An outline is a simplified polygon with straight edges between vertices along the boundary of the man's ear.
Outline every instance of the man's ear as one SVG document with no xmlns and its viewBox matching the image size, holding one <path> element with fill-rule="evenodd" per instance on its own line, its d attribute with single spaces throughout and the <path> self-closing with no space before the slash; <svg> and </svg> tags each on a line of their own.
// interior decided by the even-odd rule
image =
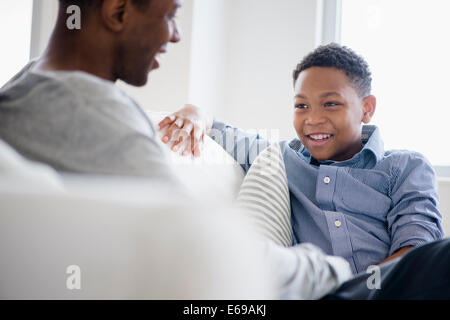
<svg viewBox="0 0 450 320">
<path fill-rule="evenodd" d="M 106 27 L 112 31 L 119 32 L 123 30 L 125 18 L 128 13 L 127 11 L 130 5 L 128 0 L 103 0 L 101 6 L 101 16 Z"/>
<path fill-rule="evenodd" d="M 376 106 L 376 97 L 372 95 L 368 95 L 370 96 L 366 96 L 363 100 L 363 115 L 362 122 L 366 124 L 368 124 L 373 116 L 375 112 Z"/>
</svg>

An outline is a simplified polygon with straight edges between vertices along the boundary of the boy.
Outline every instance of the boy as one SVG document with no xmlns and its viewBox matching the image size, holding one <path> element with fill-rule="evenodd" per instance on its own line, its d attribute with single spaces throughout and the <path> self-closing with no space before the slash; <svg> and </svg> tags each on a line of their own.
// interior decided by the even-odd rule
<svg viewBox="0 0 450 320">
<path fill-rule="evenodd" d="M 364 59 L 348 48 L 335 44 L 330 44 L 318 48 L 304 58 L 294 72 L 295 97 L 294 102 L 294 126 L 299 139 L 280 143 L 289 186 L 292 230 L 294 244 L 306 242 L 313 243 L 329 255 L 342 256 L 349 262 L 354 273 L 365 271 L 368 266 L 385 262 L 404 254 L 413 247 L 442 238 L 441 215 L 437 209 L 438 197 L 433 169 L 427 160 L 419 153 L 402 150 L 384 151 L 378 127 L 367 125 L 374 114 L 377 100 L 371 93 L 371 73 Z M 255 157 L 268 143 L 259 136 L 248 134 L 215 120 L 211 128 L 220 130 L 222 139 L 215 139 L 242 164 L 245 171 L 249 169 Z M 160 123 L 160 127 L 170 126 L 167 141 L 177 126 L 186 127 L 200 117 L 197 110 L 181 110 L 172 120 L 167 118 Z M 174 148 L 179 148 L 184 139 L 180 139 Z M 229 140 L 230 134 L 235 140 Z"/>
</svg>

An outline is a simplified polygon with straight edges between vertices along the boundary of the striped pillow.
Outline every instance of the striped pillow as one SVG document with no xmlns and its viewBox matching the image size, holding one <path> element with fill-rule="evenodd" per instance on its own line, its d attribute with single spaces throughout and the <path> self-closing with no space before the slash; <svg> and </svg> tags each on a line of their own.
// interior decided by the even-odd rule
<svg viewBox="0 0 450 320">
<path fill-rule="evenodd" d="M 238 206 L 243 209 L 248 214 L 251 223 L 262 237 L 273 241 L 277 244 L 287 247 L 292 246 L 293 241 L 292 236 L 291 217 L 291 213 L 288 184 L 285 166 L 279 144 L 275 143 L 262 152 L 255 160 L 248 171 L 242 184 L 237 200 Z"/>
</svg>

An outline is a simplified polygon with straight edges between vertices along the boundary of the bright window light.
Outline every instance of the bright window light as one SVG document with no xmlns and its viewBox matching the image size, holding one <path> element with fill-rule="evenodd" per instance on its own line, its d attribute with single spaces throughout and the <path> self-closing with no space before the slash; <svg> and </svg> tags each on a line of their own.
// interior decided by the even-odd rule
<svg viewBox="0 0 450 320">
<path fill-rule="evenodd" d="M 450 166 L 450 144 L 448 143 L 450 126 L 450 39 L 446 36 L 450 30 L 450 20 L 448 16 L 450 9 L 450 1 L 444 0 L 342 0 L 342 27 L 341 42 L 363 55 L 370 65 L 373 76 L 373 93 L 377 98 L 377 109 L 372 122 L 380 127 L 386 149 L 406 149 L 418 151 L 425 155 L 433 165 Z"/>
<path fill-rule="evenodd" d="M 0 1 L 0 40 L 2 44 L 0 52 L 0 88 L 11 78 L 28 62 L 30 54 L 31 27 L 32 23 L 32 11 L 33 1 L 29 0 L 22 0 L 4 1 Z"/>
</svg>

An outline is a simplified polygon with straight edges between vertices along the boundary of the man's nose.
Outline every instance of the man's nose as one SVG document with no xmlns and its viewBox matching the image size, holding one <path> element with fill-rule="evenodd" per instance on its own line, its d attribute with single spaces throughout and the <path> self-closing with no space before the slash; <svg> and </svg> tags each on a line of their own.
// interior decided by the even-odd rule
<svg viewBox="0 0 450 320">
<path fill-rule="evenodd" d="M 174 22 L 172 33 L 172 35 L 170 39 L 170 42 L 175 43 L 179 42 L 181 39 L 181 33 L 176 22 Z"/>
</svg>

